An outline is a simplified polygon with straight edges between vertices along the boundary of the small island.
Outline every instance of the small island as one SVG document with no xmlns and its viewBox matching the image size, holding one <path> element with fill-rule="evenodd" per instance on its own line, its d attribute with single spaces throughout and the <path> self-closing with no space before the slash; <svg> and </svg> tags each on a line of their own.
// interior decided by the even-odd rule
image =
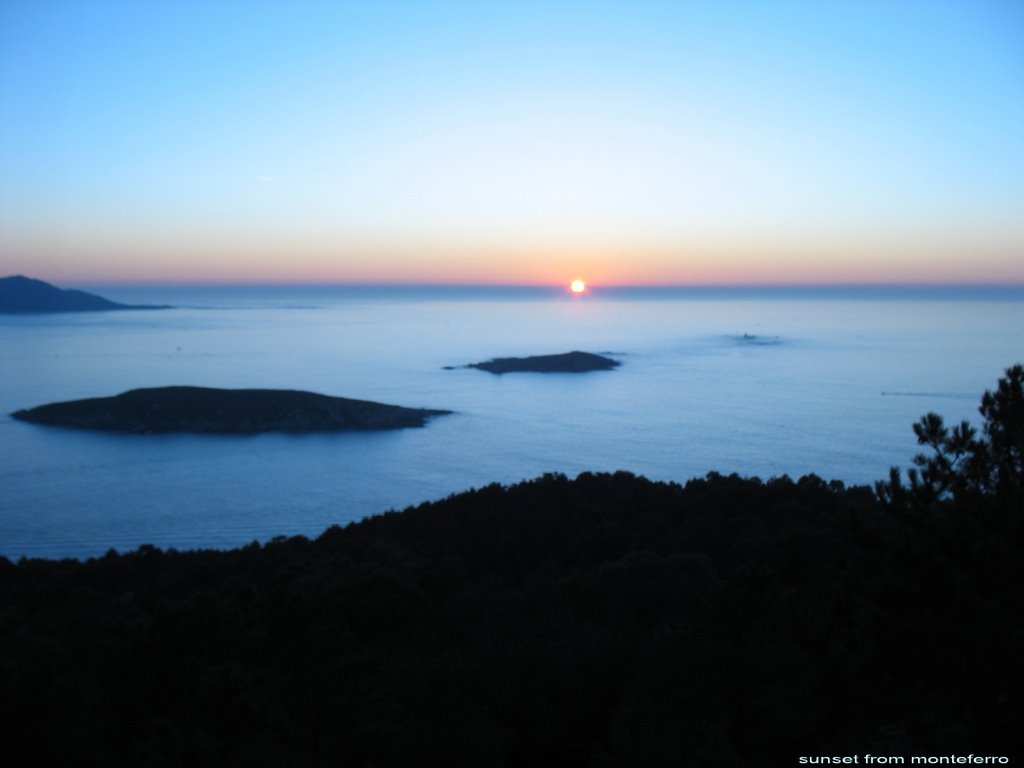
<svg viewBox="0 0 1024 768">
<path fill-rule="evenodd" d="M 116 396 L 76 400 L 43 405 L 11 414 L 12 418 L 37 424 L 75 428 L 138 433 L 159 433 L 182 432 L 248 435 L 265 432 L 287 432 L 292 433 L 394 429 L 424 426 L 429 417 L 448 414 L 452 411 L 411 408 L 294 390 L 252 389 L 224 389 L 188 386 L 169 386 L 131 390 Z"/>
<path fill-rule="evenodd" d="M 779 336 L 763 336 L 746 333 L 729 337 L 738 344 L 748 346 L 772 346 L 779 345 L 783 342 Z"/>
<path fill-rule="evenodd" d="M 0 278 L 0 314 L 25 314 L 153 309 L 168 309 L 169 305 L 130 305 L 114 302 L 94 294 L 72 289 L 61 289 L 43 281 L 18 275 Z"/>
<path fill-rule="evenodd" d="M 560 354 L 519 357 L 496 358 L 488 361 L 470 364 L 464 367 L 482 370 L 497 374 L 518 372 L 555 373 L 580 373 L 601 370 L 610 370 L 620 365 L 619 361 L 600 355 L 579 351 Z"/>
</svg>

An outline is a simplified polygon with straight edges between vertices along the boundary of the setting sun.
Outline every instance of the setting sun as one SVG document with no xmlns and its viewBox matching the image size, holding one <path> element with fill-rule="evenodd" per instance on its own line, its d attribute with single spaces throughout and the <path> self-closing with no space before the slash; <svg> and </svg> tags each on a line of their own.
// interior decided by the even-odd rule
<svg viewBox="0 0 1024 768">
<path fill-rule="evenodd" d="M 570 284 L 570 289 L 573 293 L 578 294 L 585 292 L 586 288 L 586 283 L 581 279 L 574 279 Z"/>
</svg>

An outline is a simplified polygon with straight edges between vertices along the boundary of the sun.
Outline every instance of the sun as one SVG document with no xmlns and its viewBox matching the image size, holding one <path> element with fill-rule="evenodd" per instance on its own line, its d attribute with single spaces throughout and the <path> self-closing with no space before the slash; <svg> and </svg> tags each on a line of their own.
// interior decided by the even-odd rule
<svg viewBox="0 0 1024 768">
<path fill-rule="evenodd" d="M 570 289 L 572 293 L 577 294 L 583 294 L 586 290 L 586 284 L 584 280 L 580 279 L 573 279 L 570 284 Z"/>
</svg>

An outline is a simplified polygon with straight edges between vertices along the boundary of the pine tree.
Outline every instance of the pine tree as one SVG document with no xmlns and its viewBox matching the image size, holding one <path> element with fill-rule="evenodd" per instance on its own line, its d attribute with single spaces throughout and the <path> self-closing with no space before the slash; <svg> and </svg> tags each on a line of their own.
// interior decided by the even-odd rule
<svg viewBox="0 0 1024 768">
<path fill-rule="evenodd" d="M 927 413 L 913 427 L 919 445 L 929 447 L 930 453 L 919 453 L 912 459 L 915 466 L 907 471 L 908 485 L 904 485 L 899 467 L 890 468 L 889 480 L 876 482 L 875 491 L 880 501 L 890 509 L 927 509 L 949 499 L 958 501 L 985 496 L 1019 499 L 1024 485 L 1024 366 L 1017 364 L 1006 370 L 995 391 L 985 391 L 979 409 L 984 421 L 981 436 L 966 420 L 949 430 L 939 414 Z"/>
</svg>

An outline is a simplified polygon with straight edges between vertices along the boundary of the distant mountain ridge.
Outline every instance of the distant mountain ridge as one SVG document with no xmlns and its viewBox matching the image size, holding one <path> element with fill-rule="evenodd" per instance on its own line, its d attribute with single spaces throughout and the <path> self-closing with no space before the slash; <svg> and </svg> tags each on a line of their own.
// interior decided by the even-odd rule
<svg viewBox="0 0 1024 768">
<path fill-rule="evenodd" d="M 97 295 L 75 289 L 61 289 L 43 281 L 17 275 L 0 278 L 0 313 L 13 314 L 100 311 L 135 309 L 168 309 L 170 305 L 128 305 L 114 302 Z"/>
</svg>

